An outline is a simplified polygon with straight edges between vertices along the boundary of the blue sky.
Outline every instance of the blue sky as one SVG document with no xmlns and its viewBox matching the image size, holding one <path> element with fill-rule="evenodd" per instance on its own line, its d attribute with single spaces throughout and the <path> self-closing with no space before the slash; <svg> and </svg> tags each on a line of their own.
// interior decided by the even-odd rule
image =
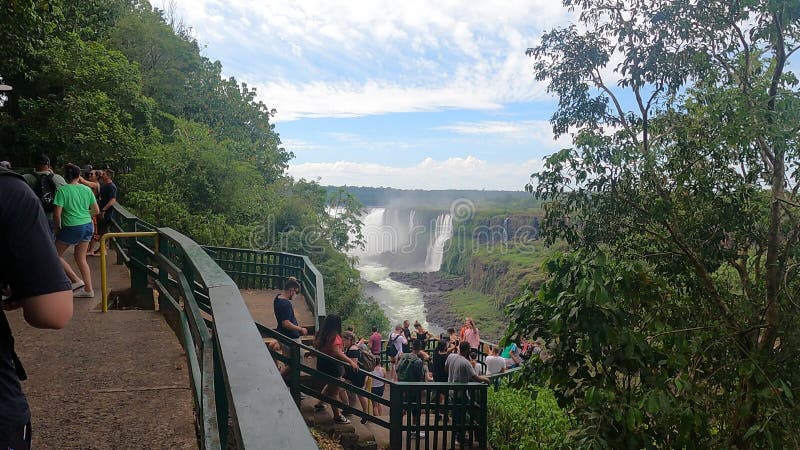
<svg viewBox="0 0 800 450">
<path fill-rule="evenodd" d="M 296 154 L 288 172 L 297 177 L 318 180 L 322 183 L 433 189 L 459 188 L 521 190 L 546 155 L 568 144 L 568 138 L 554 141 L 548 121 L 556 102 L 532 76 L 532 61 L 524 55 L 525 49 L 535 44 L 543 31 L 568 23 L 572 15 L 553 0 L 465 2 L 461 1 L 337 2 L 319 0 L 287 1 L 205 0 L 177 0 L 175 12 L 194 33 L 209 58 L 222 61 L 225 76 L 233 76 L 258 89 L 260 99 L 279 112 L 274 121 L 286 149 Z"/>
<path fill-rule="evenodd" d="M 224 73 L 257 88 L 261 101 L 278 111 L 274 121 L 285 147 L 296 155 L 288 170 L 291 175 L 334 185 L 384 186 L 397 188 L 521 190 L 549 153 L 569 145 L 569 136 L 554 140 L 548 121 L 556 106 L 554 98 L 533 77 L 532 60 L 524 55 L 526 48 L 536 45 L 543 32 L 575 21 L 575 16 L 555 0 L 482 0 L 478 2 L 451 0 L 355 1 L 309 0 L 171 0 L 176 16 L 191 28 L 208 58 L 222 61 Z M 612 62 L 603 75 L 609 85 L 616 82 Z M 624 102 L 632 100 L 624 94 L 619 99 Z"/>
</svg>

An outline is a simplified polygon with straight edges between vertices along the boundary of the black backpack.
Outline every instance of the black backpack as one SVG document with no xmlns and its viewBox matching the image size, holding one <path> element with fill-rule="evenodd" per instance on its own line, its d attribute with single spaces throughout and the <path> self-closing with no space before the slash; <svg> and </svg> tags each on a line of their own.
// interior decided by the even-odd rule
<svg viewBox="0 0 800 450">
<path fill-rule="evenodd" d="M 388 356 L 392 357 L 396 356 L 398 352 L 396 347 L 394 343 L 397 339 L 400 336 L 396 334 L 394 339 L 390 339 L 387 344 L 386 353 Z"/>
<path fill-rule="evenodd" d="M 34 173 L 37 183 L 34 188 L 35 193 L 40 200 L 44 210 L 47 213 L 53 212 L 54 207 L 53 202 L 56 191 L 56 186 L 53 179 L 54 175 L 52 173 L 44 174 Z"/>
</svg>

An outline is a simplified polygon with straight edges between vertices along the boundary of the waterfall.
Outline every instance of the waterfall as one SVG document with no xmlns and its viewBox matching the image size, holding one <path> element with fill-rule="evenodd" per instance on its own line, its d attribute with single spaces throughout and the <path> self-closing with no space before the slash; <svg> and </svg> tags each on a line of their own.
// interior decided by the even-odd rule
<svg viewBox="0 0 800 450">
<path fill-rule="evenodd" d="M 384 224 L 384 220 L 385 208 L 374 208 L 367 211 L 366 215 L 361 218 L 362 224 L 362 234 L 364 237 L 365 244 L 364 248 L 355 249 L 350 253 L 361 258 L 374 257 L 385 251 L 390 249 L 386 247 L 391 247 L 391 243 L 387 236 Z"/>
<path fill-rule="evenodd" d="M 509 240 L 510 233 L 509 232 L 509 224 L 510 218 L 505 218 L 503 221 L 504 241 L 504 242 L 508 242 Z"/>
<path fill-rule="evenodd" d="M 445 243 L 452 237 L 453 230 L 452 225 L 452 218 L 450 214 L 440 214 L 435 221 L 435 227 L 431 235 L 428 247 L 425 263 L 425 270 L 431 272 L 439 270 L 443 259 L 444 247 Z"/>
</svg>

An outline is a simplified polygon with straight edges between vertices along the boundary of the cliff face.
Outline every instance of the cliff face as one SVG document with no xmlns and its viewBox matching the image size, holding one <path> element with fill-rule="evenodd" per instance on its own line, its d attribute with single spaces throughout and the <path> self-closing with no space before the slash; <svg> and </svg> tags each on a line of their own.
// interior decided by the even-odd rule
<svg viewBox="0 0 800 450">
<path fill-rule="evenodd" d="M 507 213 L 479 214 L 459 224 L 451 242 L 445 248 L 445 255 L 440 271 L 449 275 L 462 276 L 466 287 L 491 297 L 496 307 L 501 309 L 526 289 L 537 289 L 542 280 L 541 264 L 549 250 L 542 248 L 541 241 L 534 240 L 538 233 L 538 214 L 526 213 Z"/>
<path fill-rule="evenodd" d="M 466 285 L 472 289 L 487 295 L 494 295 L 499 291 L 499 287 L 503 285 L 505 278 L 508 273 L 508 263 L 503 261 L 480 257 L 473 257 L 470 261 L 465 275 L 466 281 Z"/>
</svg>

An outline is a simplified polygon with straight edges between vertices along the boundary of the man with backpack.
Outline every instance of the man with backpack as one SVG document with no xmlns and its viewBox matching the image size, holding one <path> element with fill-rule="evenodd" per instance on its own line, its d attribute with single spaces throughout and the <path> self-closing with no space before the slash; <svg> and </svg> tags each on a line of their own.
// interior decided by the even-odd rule
<svg viewBox="0 0 800 450">
<path fill-rule="evenodd" d="M 394 333 L 390 333 L 387 344 L 386 352 L 390 359 L 392 370 L 393 372 L 397 362 L 397 355 L 402 353 L 403 346 L 408 344 L 408 342 L 404 335 L 402 325 L 396 325 Z"/>
<path fill-rule="evenodd" d="M 73 301 L 69 282 L 63 270 L 52 241 L 48 240 L 48 228 L 46 218 L 37 198 L 19 175 L 0 167 L 0 263 L 0 288 L 2 308 L 0 312 L 0 449 L 26 450 L 31 447 L 30 410 L 19 381 L 27 378 L 21 363 L 14 350 L 14 339 L 4 311 L 22 308 L 24 318 L 29 325 L 38 328 L 61 329 L 68 323 L 73 314 Z"/>
<path fill-rule="evenodd" d="M 427 377 L 422 355 L 422 342 L 416 339 L 411 341 L 412 351 L 409 353 L 404 353 L 399 359 L 397 365 L 397 379 L 401 382 L 425 382 Z M 411 402 L 409 409 L 411 424 L 420 425 L 421 409 L 421 391 L 420 396 Z M 425 432 L 423 431 L 412 431 L 411 438 L 425 438 Z"/>
<path fill-rule="evenodd" d="M 34 192 L 39 200 L 44 211 L 49 224 L 52 238 L 55 239 L 54 229 L 53 214 L 54 206 L 53 202 L 57 190 L 61 187 L 67 184 L 66 180 L 60 175 L 54 173 L 51 166 L 50 158 L 42 153 L 37 160 L 34 173 L 24 175 L 25 180 Z"/>
</svg>

